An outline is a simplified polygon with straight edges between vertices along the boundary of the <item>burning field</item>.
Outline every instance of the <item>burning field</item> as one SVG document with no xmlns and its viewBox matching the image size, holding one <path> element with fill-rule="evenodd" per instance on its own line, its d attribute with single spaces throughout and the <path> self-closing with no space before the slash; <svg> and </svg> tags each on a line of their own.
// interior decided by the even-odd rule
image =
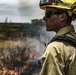
<svg viewBox="0 0 76 75">
<path fill-rule="evenodd" d="M 0 44 L 0 75 L 39 75 L 40 69 L 41 68 L 40 63 L 40 58 L 42 54 L 45 47 L 43 43 L 42 43 L 38 40 L 34 38 L 33 39 L 29 38 L 28 38 L 24 40 L 10 41 L 12 40 L 6 41 L 1 41 Z"/>
</svg>

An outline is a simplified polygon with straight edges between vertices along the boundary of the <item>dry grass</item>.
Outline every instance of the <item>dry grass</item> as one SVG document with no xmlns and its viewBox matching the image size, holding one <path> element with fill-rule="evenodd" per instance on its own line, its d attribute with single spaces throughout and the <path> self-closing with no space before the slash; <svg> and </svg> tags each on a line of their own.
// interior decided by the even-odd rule
<svg viewBox="0 0 76 75">
<path fill-rule="evenodd" d="M 36 50 L 37 46 L 35 46 L 39 43 L 38 40 L 29 38 L 25 39 L 27 40 L 21 41 L 20 40 L 14 41 L 10 41 L 12 40 L 6 41 L 1 41 L 0 44 L 0 68 L 1 66 L 3 70 L 3 67 L 6 67 L 7 70 L 10 70 L 8 71 L 12 73 L 13 71 L 15 74 L 15 68 L 17 68 L 17 73 L 16 71 L 17 74 L 15 75 L 21 75 L 19 74 L 25 72 L 26 69 L 29 68 L 28 60 L 33 58 L 34 60 L 37 56 Z M 2 71 L 1 69 L 2 72 L 6 72 L 6 70 Z M 19 71 L 20 70 L 22 71 Z"/>
</svg>

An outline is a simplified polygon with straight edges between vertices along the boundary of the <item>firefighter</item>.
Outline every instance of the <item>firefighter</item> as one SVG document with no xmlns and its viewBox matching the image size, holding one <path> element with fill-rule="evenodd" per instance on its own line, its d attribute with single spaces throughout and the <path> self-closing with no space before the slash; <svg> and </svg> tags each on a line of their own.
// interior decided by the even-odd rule
<svg viewBox="0 0 76 75">
<path fill-rule="evenodd" d="M 44 15 L 43 19 L 45 23 L 46 29 L 48 31 L 53 31 L 57 33 L 55 35 L 52 40 L 47 46 L 43 54 L 41 64 L 42 62 L 42 68 L 40 74 L 41 75 L 76 75 L 76 35 L 74 26 L 72 25 L 73 23 L 71 22 L 75 21 L 76 17 L 76 0 L 40 0 L 40 1 L 39 5 L 41 9 L 45 10 L 45 17 Z M 58 39 L 53 39 L 56 38 Z"/>
</svg>

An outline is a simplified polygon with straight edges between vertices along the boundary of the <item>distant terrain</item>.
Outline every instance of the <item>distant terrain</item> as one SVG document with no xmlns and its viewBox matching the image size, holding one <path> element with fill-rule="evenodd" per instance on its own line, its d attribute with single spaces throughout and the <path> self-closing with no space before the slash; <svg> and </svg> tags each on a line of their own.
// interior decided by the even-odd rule
<svg viewBox="0 0 76 75">
<path fill-rule="evenodd" d="M 40 20 L 36 19 L 34 20 L 32 20 L 31 23 L 10 23 L 12 22 L 8 23 L 0 23 L 0 39 L 3 40 L 9 40 L 7 39 L 13 40 L 18 38 L 27 37 L 37 37 L 35 36 L 39 37 L 41 28 L 42 28 L 44 24 L 43 23 L 41 19 Z"/>
</svg>

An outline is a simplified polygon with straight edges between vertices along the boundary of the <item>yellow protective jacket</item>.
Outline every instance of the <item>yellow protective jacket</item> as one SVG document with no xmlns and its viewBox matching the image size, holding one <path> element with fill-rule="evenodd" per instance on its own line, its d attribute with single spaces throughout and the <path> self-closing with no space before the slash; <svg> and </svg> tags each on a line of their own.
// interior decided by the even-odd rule
<svg viewBox="0 0 76 75">
<path fill-rule="evenodd" d="M 52 42 L 49 44 L 48 45 L 46 48 L 46 49 L 42 57 L 42 68 L 40 74 L 41 75 L 76 75 L 76 47 L 75 47 L 67 42 L 65 41 L 55 41 L 53 42 Z M 70 26 L 67 26 L 58 31 L 56 35 L 55 36 L 55 37 L 65 34 L 70 37 L 76 39 L 76 34 L 73 26 L 72 25 L 68 25 Z"/>
</svg>

